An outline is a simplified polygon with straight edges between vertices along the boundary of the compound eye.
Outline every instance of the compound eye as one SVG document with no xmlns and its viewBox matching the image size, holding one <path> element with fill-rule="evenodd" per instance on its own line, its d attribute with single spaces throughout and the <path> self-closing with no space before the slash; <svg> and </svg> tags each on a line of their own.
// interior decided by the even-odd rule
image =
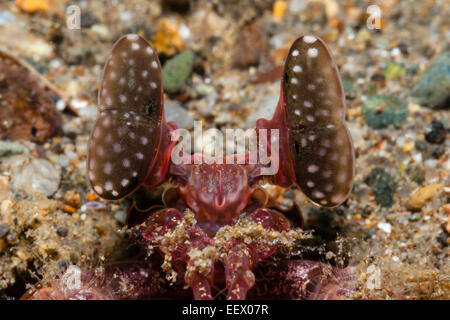
<svg viewBox="0 0 450 320">
<path fill-rule="evenodd" d="M 297 184 L 305 195 L 318 205 L 332 207 L 340 204 L 346 199 L 352 187 L 354 168 L 354 154 L 351 138 L 344 122 L 345 110 L 344 96 L 339 73 L 332 57 L 324 42 L 315 36 L 307 35 L 296 40 L 292 46 L 285 64 L 284 75 L 282 87 L 285 104 L 287 122 L 290 133 L 291 151 L 293 155 L 295 176 Z"/>
<path fill-rule="evenodd" d="M 135 191 L 142 183 L 154 163 L 161 134 L 162 104 L 162 91 L 161 70 L 158 57 L 150 45 L 142 38 L 136 35 L 127 35 L 119 40 L 114 46 L 112 53 L 106 64 L 99 94 L 99 113 L 90 137 L 88 153 L 88 173 L 90 182 L 94 190 L 102 197 L 110 200 L 122 198 Z"/>
</svg>

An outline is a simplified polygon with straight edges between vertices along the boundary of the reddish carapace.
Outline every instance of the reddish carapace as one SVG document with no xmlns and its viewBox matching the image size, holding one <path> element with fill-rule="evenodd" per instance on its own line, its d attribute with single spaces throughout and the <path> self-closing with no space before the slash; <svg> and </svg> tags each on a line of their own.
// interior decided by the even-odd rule
<svg viewBox="0 0 450 320">
<path fill-rule="evenodd" d="M 339 74 L 330 52 L 322 40 L 312 35 L 302 36 L 293 43 L 285 63 L 279 103 L 271 120 L 259 119 L 256 126 L 258 130 L 278 129 L 279 154 L 276 160 L 268 145 L 269 154 L 278 165 L 278 171 L 271 175 L 264 175 L 265 164 L 227 164 L 227 158 L 219 163 L 174 163 L 170 157 L 176 142 L 177 125 L 171 122 L 166 123 L 164 116 L 164 101 L 161 66 L 156 52 L 144 39 L 136 35 L 127 35 L 117 42 L 106 65 L 99 93 L 98 117 L 92 132 L 89 144 L 88 167 L 89 180 L 95 192 L 104 199 L 114 200 L 133 195 L 140 187 L 155 188 L 170 178 L 176 183 L 175 196 L 167 196 L 166 207 L 147 205 L 144 209 L 135 203 L 129 213 L 128 222 L 137 238 L 174 260 L 186 262 L 185 283 L 192 288 L 195 299 L 211 299 L 211 286 L 214 280 L 214 264 L 223 263 L 229 299 L 244 299 L 255 281 L 252 270 L 259 261 L 273 254 L 278 242 L 267 243 L 267 239 L 259 238 L 251 240 L 235 237 L 221 246 L 219 254 L 206 254 L 208 249 L 217 245 L 216 233 L 244 217 L 264 230 L 287 234 L 291 223 L 282 213 L 265 206 L 265 202 L 252 200 L 262 181 L 286 187 L 295 184 L 311 201 L 320 206 L 333 207 L 345 201 L 352 187 L 354 167 L 354 154 L 350 136 L 344 122 L 345 108 L 343 90 Z M 166 236 L 180 230 L 185 232 L 181 240 L 168 244 Z M 250 155 L 227 155 L 247 159 Z M 181 155 L 194 159 L 202 155 Z"/>
</svg>

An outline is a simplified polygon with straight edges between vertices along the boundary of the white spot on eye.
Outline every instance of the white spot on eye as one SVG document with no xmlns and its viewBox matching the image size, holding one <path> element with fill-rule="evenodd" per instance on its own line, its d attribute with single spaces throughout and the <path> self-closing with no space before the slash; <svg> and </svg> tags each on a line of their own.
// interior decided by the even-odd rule
<svg viewBox="0 0 450 320">
<path fill-rule="evenodd" d="M 126 79 L 123 77 L 122 76 L 119 80 L 119 84 L 124 85 L 126 83 Z"/>
<path fill-rule="evenodd" d="M 293 71 L 297 73 L 302 72 L 302 67 L 300 65 L 296 65 L 295 67 L 294 65 Z"/>
<path fill-rule="evenodd" d="M 142 144 L 145 145 L 149 142 L 148 141 L 147 137 L 143 136 L 142 135 L 141 139 L 140 139 Z"/>
<path fill-rule="evenodd" d="M 97 185 L 98 186 L 94 186 L 94 190 L 99 194 L 102 194 L 103 193 L 103 189 L 102 187 Z"/>
<path fill-rule="evenodd" d="M 105 141 L 108 143 L 112 142 L 112 135 L 111 134 L 107 134 L 106 138 L 105 136 Z"/>
<path fill-rule="evenodd" d="M 95 165 L 95 161 L 91 159 L 89 163 L 89 167 L 92 171 L 94 169 Z"/>
<path fill-rule="evenodd" d="M 310 135 L 308 139 L 312 142 L 316 139 L 316 136 L 314 135 Z"/>
<path fill-rule="evenodd" d="M 312 188 L 316 185 L 315 184 L 313 181 L 309 181 L 308 180 L 307 185 L 309 188 Z"/>
<path fill-rule="evenodd" d="M 129 180 L 128 179 L 124 179 L 121 181 L 121 185 L 124 187 L 125 187 L 129 184 Z"/>
<path fill-rule="evenodd" d="M 309 101 L 304 101 L 304 106 L 308 108 L 311 108 L 312 107 L 312 103 Z"/>
<path fill-rule="evenodd" d="M 339 153 L 334 153 L 330 155 L 330 159 L 334 161 L 337 161 L 339 157 L 338 154 Z"/>
<path fill-rule="evenodd" d="M 296 78 L 292 78 L 291 81 L 292 84 L 298 84 L 298 79 Z"/>
<path fill-rule="evenodd" d="M 318 171 L 319 169 L 320 168 L 316 165 L 312 164 L 313 165 L 309 165 L 308 168 L 308 172 L 310 173 L 314 173 Z"/>
<path fill-rule="evenodd" d="M 332 174 L 332 171 L 330 170 L 326 170 L 325 172 L 324 170 L 323 176 L 326 178 L 330 178 Z"/>
<path fill-rule="evenodd" d="M 133 48 L 131 49 L 135 51 L 139 50 L 140 47 L 138 43 L 132 43 L 131 48 Z"/>
<path fill-rule="evenodd" d="M 324 189 L 326 192 L 332 192 L 334 188 L 332 184 L 327 184 Z"/>
<path fill-rule="evenodd" d="M 152 61 L 151 66 L 156 69 L 157 67 L 158 69 L 158 63 L 156 61 Z"/>
<path fill-rule="evenodd" d="M 143 89 L 142 86 L 139 86 L 138 88 L 138 92 L 142 92 Z M 136 98 L 137 98 L 137 97 L 136 96 Z"/>
<path fill-rule="evenodd" d="M 312 58 L 314 58 L 318 56 L 318 50 L 315 48 L 309 48 L 307 52 L 308 56 Z"/>
<path fill-rule="evenodd" d="M 297 95 L 295 94 L 293 94 L 292 97 L 295 101 L 297 99 Z"/>
<path fill-rule="evenodd" d="M 106 104 L 110 106 L 111 104 L 112 106 L 112 101 L 111 97 L 108 96 L 106 99 Z"/>
<path fill-rule="evenodd" d="M 316 121 L 315 120 L 314 116 L 308 115 L 306 117 L 308 121 L 312 122 Z"/>
<path fill-rule="evenodd" d="M 127 52 L 125 51 L 124 50 L 121 54 L 121 55 L 124 59 L 127 55 Z"/>
<path fill-rule="evenodd" d="M 113 146 L 113 150 L 117 153 L 120 153 L 121 149 L 121 145 L 119 143 L 115 143 Z"/>
<path fill-rule="evenodd" d="M 110 174 L 112 173 L 112 164 L 108 162 L 106 162 L 104 166 L 104 173 L 109 175 Z"/>
<path fill-rule="evenodd" d="M 312 91 L 316 89 L 316 86 L 313 84 L 308 84 L 307 87 L 308 90 Z"/>
<path fill-rule="evenodd" d="M 103 155 L 104 157 L 104 150 L 102 146 L 98 146 L 97 149 L 97 154 L 102 157 Z"/>
<path fill-rule="evenodd" d="M 115 79 L 117 76 L 115 72 L 113 71 L 111 71 L 110 74 L 110 79 Z"/>
<path fill-rule="evenodd" d="M 315 42 L 318 39 L 315 36 L 311 35 L 305 35 L 303 39 L 304 41 L 305 42 L 310 44 Z"/>
<path fill-rule="evenodd" d="M 321 200 L 320 203 L 325 206 L 326 205 L 328 204 L 328 201 L 326 200 Z"/>
<path fill-rule="evenodd" d="M 111 182 L 110 181 L 106 181 L 105 184 L 105 190 L 108 191 L 112 190 L 113 188 L 113 186 Z"/>
<path fill-rule="evenodd" d="M 148 75 L 148 71 L 146 70 L 145 69 L 142 73 L 142 77 L 146 78 Z"/>
<path fill-rule="evenodd" d="M 334 124 L 330 124 L 325 127 L 329 129 L 334 129 L 336 126 Z"/>
<path fill-rule="evenodd" d="M 300 110 L 295 110 L 294 113 L 295 115 L 300 116 L 301 114 Z"/>
<path fill-rule="evenodd" d="M 129 65 L 134 65 L 134 59 L 129 59 L 128 61 Z"/>
<path fill-rule="evenodd" d="M 326 155 L 326 149 L 324 148 L 319 148 L 318 153 L 318 155 L 322 157 Z"/>
<path fill-rule="evenodd" d="M 124 116 L 124 117 L 128 119 L 130 116 L 130 114 L 129 113 L 125 113 Z"/>
<path fill-rule="evenodd" d="M 103 88 L 102 91 L 102 96 L 105 96 L 107 92 L 106 88 Z"/>
<path fill-rule="evenodd" d="M 129 168 L 130 167 L 130 163 L 129 159 L 123 159 L 122 164 L 125 168 Z"/>
<path fill-rule="evenodd" d="M 294 57 L 299 55 L 299 51 L 298 50 L 294 50 L 292 53 L 292 57 L 293 55 Z"/>
<path fill-rule="evenodd" d="M 338 195 L 334 195 L 331 199 L 332 202 L 335 203 L 339 203 L 344 200 L 344 196 L 346 195 L 343 194 L 336 194 Z"/>
<path fill-rule="evenodd" d="M 341 183 L 345 182 L 345 181 L 347 177 L 345 172 L 341 173 L 340 173 L 337 180 L 340 184 Z"/>
<path fill-rule="evenodd" d="M 330 140 L 326 139 L 324 140 L 323 141 L 322 145 L 327 148 L 330 148 L 331 146 Z"/>
<path fill-rule="evenodd" d="M 117 113 L 117 110 L 113 110 L 110 112 L 114 115 L 118 114 Z"/>
<path fill-rule="evenodd" d="M 307 141 L 304 137 L 303 139 L 302 137 L 301 142 L 302 147 L 306 147 L 307 143 Z"/>
<path fill-rule="evenodd" d="M 131 139 L 135 139 L 135 133 L 131 131 L 128 133 L 128 135 Z"/>
<path fill-rule="evenodd" d="M 132 174 L 133 177 L 137 177 L 138 174 L 135 170 Z"/>
<path fill-rule="evenodd" d="M 91 171 L 89 171 L 88 174 L 89 178 L 91 181 L 95 179 L 95 176 L 93 172 Z"/>
<path fill-rule="evenodd" d="M 154 89 L 158 88 L 157 87 L 157 84 L 154 82 L 150 82 L 150 86 Z"/>
<path fill-rule="evenodd" d="M 147 47 L 146 49 L 146 53 L 151 55 L 152 53 L 153 55 L 153 51 L 151 47 Z"/>
<path fill-rule="evenodd" d="M 324 193 L 321 192 L 317 190 L 313 192 L 313 196 L 318 199 L 320 199 L 324 197 L 325 196 Z"/>
<path fill-rule="evenodd" d="M 140 121 L 141 117 L 140 116 L 136 116 L 135 119 L 136 121 Z"/>
<path fill-rule="evenodd" d="M 139 38 L 139 36 L 134 34 L 130 34 L 126 36 L 126 39 L 132 41 L 137 41 Z"/>
<path fill-rule="evenodd" d="M 145 157 L 144 156 L 143 154 L 139 152 L 139 153 L 136 154 L 136 157 L 141 160 Z"/>
<path fill-rule="evenodd" d="M 116 190 L 113 190 L 112 193 L 113 196 L 117 197 L 119 194 Z"/>
<path fill-rule="evenodd" d="M 127 99 L 125 95 L 120 95 L 119 97 L 121 102 L 124 103 L 128 100 Z"/>
</svg>

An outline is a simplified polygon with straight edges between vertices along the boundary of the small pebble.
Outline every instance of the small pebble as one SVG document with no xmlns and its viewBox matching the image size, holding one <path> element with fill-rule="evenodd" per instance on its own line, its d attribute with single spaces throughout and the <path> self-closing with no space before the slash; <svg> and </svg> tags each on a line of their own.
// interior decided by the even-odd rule
<svg viewBox="0 0 450 320">
<path fill-rule="evenodd" d="M 412 222 L 415 222 L 419 220 L 420 218 L 420 214 L 412 214 L 408 215 L 408 220 Z"/>
<path fill-rule="evenodd" d="M 435 159 L 440 159 L 443 154 L 444 154 L 446 149 L 445 148 L 443 145 L 437 145 L 436 147 L 435 145 L 432 151 L 432 157 Z"/>
<path fill-rule="evenodd" d="M 166 99 L 164 103 L 166 122 L 174 121 L 180 127 L 188 130 L 193 128 L 194 122 L 194 118 L 193 114 L 188 111 L 184 108 L 181 105 L 178 101 L 170 100 Z"/>
<path fill-rule="evenodd" d="M 425 203 L 433 197 L 437 190 L 441 188 L 441 184 L 432 184 L 434 185 L 429 185 L 422 188 L 416 190 L 410 197 L 410 198 L 406 204 L 406 207 L 411 210 L 420 210 L 425 204 Z"/>
<path fill-rule="evenodd" d="M 67 228 L 62 226 L 58 226 L 56 230 L 56 232 L 58 235 L 58 236 L 62 237 L 66 237 L 68 233 L 68 229 Z"/>
<path fill-rule="evenodd" d="M 20 191 L 24 192 L 28 195 L 32 196 L 37 193 L 49 196 L 53 195 L 57 190 L 59 186 L 61 177 L 61 172 L 60 168 L 56 167 L 50 162 L 44 159 L 32 159 L 29 163 L 22 168 L 14 168 L 13 178 L 11 184 L 14 191 Z"/>
<path fill-rule="evenodd" d="M 428 146 L 425 140 L 416 140 L 414 144 L 415 149 L 419 150 L 420 151 L 427 151 L 428 147 Z"/>
<path fill-rule="evenodd" d="M 125 224 L 127 216 L 127 212 L 124 210 L 119 210 L 114 214 L 114 218 L 118 221 L 123 224 Z"/>
<path fill-rule="evenodd" d="M 6 216 L 10 214 L 12 209 L 13 205 L 12 201 L 8 200 L 3 200 L 0 207 L 0 213 L 3 215 L 1 216 Z"/>
<path fill-rule="evenodd" d="M 109 29 L 106 25 L 100 24 L 94 24 L 94 25 L 90 27 L 90 30 L 96 34 L 97 34 L 100 39 L 106 41 L 108 41 L 112 39 L 113 37 Z"/>
<path fill-rule="evenodd" d="M 168 93 L 172 94 L 179 93 L 182 89 L 185 83 L 189 77 L 192 71 L 194 64 L 195 58 L 195 54 L 191 51 L 184 51 L 166 62 L 162 70 L 164 90 Z"/>
<path fill-rule="evenodd" d="M 419 184 L 422 184 L 425 180 L 425 170 L 419 165 L 415 165 L 413 166 L 407 170 L 409 176 L 411 180 Z"/>
<path fill-rule="evenodd" d="M 17 154 L 26 153 L 28 152 L 28 149 L 24 146 L 18 142 L 0 141 L 0 157 L 5 157 Z"/>
<path fill-rule="evenodd" d="M 412 91 L 413 96 L 417 97 L 420 104 L 427 106 L 438 108 L 449 108 L 448 102 L 450 98 L 450 52 L 446 52 L 434 59 L 434 61 L 422 75 Z"/>
<path fill-rule="evenodd" d="M 0 224 L 0 238 L 2 238 L 8 233 L 9 229 L 9 225 L 7 224 Z"/>
<path fill-rule="evenodd" d="M 378 228 L 383 231 L 389 234 L 391 233 L 392 229 L 392 227 L 390 223 L 387 223 L 379 222 L 377 225 Z"/>
<path fill-rule="evenodd" d="M 369 178 L 369 184 L 374 195 L 376 203 L 384 207 L 391 207 L 393 203 L 393 197 L 395 192 L 397 188 L 397 183 L 394 178 L 381 167 L 375 167 L 371 172 Z"/>
<path fill-rule="evenodd" d="M 363 116 L 368 126 L 369 126 L 375 129 L 380 129 L 388 127 L 390 125 L 399 126 L 406 120 L 408 113 L 408 108 L 404 102 L 395 96 L 381 94 L 383 95 L 375 95 L 366 100 L 363 105 Z"/>
<path fill-rule="evenodd" d="M 444 142 L 446 137 L 446 130 L 443 125 L 442 122 L 438 121 L 432 121 L 431 125 L 427 128 L 425 135 L 425 139 L 430 143 L 436 144 L 440 144 Z"/>
<path fill-rule="evenodd" d="M 16 21 L 16 18 L 11 12 L 7 11 L 1 11 L 0 14 L 0 26 L 3 27 L 7 27 L 12 23 Z"/>
<path fill-rule="evenodd" d="M 9 178 L 5 176 L 0 176 L 0 202 L 9 198 L 10 191 L 10 187 Z"/>
</svg>

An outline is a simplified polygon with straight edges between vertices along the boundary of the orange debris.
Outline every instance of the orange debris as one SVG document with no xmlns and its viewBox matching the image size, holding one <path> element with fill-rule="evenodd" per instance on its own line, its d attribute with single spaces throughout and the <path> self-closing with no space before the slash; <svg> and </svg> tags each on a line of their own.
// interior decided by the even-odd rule
<svg viewBox="0 0 450 320">
<path fill-rule="evenodd" d="M 283 19 L 287 6 L 286 1 L 283 1 L 279 0 L 275 2 L 273 6 L 273 15 L 275 19 L 279 20 Z"/>
<path fill-rule="evenodd" d="M 53 4 L 52 0 L 16 0 L 16 4 L 21 10 L 26 12 L 29 13 L 33 13 L 37 11 L 46 11 L 52 8 Z"/>
</svg>

